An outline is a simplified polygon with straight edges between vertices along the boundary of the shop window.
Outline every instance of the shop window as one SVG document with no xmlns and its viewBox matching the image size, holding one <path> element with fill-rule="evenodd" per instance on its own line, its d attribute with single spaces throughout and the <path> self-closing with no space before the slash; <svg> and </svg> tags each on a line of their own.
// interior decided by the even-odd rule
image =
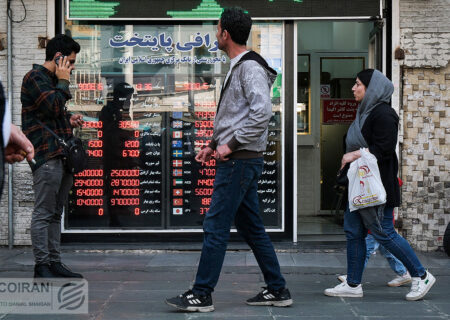
<svg viewBox="0 0 450 320">
<path fill-rule="evenodd" d="M 214 160 L 201 167 L 194 159 L 195 155 L 211 138 L 215 113 L 223 81 L 229 68 L 229 59 L 217 48 L 215 24 L 209 23 L 194 25 L 89 25 L 67 20 L 66 29 L 81 46 L 71 81 L 72 100 L 68 103 L 69 111 L 83 113 L 85 124 L 80 132 L 89 156 L 89 168 L 76 175 L 65 215 L 64 230 L 98 229 L 113 230 L 130 230 L 201 229 L 202 221 L 210 203 L 216 169 Z M 271 92 L 273 116 L 269 125 L 269 141 L 265 157 L 265 169 L 260 181 L 260 212 L 266 227 L 278 230 L 282 227 L 282 105 L 283 31 L 282 24 L 257 22 L 253 25 L 248 46 L 262 55 L 278 74 Z"/>
</svg>

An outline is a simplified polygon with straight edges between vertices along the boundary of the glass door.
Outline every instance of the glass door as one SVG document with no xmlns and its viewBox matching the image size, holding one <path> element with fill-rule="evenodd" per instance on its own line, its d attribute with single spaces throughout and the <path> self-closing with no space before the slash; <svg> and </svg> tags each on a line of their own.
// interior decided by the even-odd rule
<svg viewBox="0 0 450 320">
<path fill-rule="evenodd" d="M 321 194 L 320 210 L 322 214 L 335 210 L 337 203 L 335 186 L 336 173 L 340 166 L 342 156 L 344 152 L 344 140 L 349 126 L 355 118 L 357 108 L 357 104 L 353 97 L 352 90 L 357 73 L 365 68 L 365 56 L 344 57 L 334 56 L 325 57 L 323 55 L 320 59 L 320 108 L 321 112 L 320 121 L 320 140 Z"/>
</svg>

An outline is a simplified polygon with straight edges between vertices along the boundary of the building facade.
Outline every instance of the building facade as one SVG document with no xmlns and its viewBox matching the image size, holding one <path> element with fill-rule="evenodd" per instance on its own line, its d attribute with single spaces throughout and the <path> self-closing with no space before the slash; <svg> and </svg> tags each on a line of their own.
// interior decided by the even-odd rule
<svg viewBox="0 0 450 320">
<path fill-rule="evenodd" d="M 450 9 L 447 1 L 400 1 L 399 11 L 400 15 L 400 47 L 404 52 L 404 60 L 398 60 L 403 89 L 401 98 L 402 112 L 403 134 L 401 146 L 401 175 L 405 182 L 402 194 L 402 205 L 398 212 L 403 221 L 402 230 L 404 236 L 419 250 L 435 250 L 442 247 L 442 238 L 446 227 L 450 220 L 449 200 L 450 192 L 449 176 L 450 166 L 450 89 L 450 23 L 447 18 L 450 14 Z"/>
<path fill-rule="evenodd" d="M 223 7 L 233 5 L 233 1 L 186 1 L 169 8 L 161 5 L 159 12 L 132 7 L 132 1 L 113 1 L 98 8 L 96 1 L 68 1 L 32 0 L 23 5 L 18 2 L 11 2 L 11 46 L 8 50 L 7 3 L 1 2 L 0 49 L 0 76 L 6 88 L 11 78 L 13 122 L 20 125 L 20 88 L 22 77 L 34 63 L 43 63 L 45 56 L 45 39 L 61 32 L 70 33 L 82 46 L 71 83 L 73 98 L 68 106 L 71 111 L 84 113 L 85 127 L 78 133 L 84 140 L 90 157 L 89 168 L 77 177 L 66 209 L 62 228 L 64 241 L 164 241 L 168 239 L 200 240 L 202 216 L 207 209 L 214 175 L 214 164 L 201 168 L 193 162 L 194 153 L 208 140 L 220 89 L 230 61 L 215 47 L 215 22 Z M 443 0 L 413 1 L 330 1 L 328 8 L 319 8 L 314 1 L 267 1 L 266 6 L 248 1 L 246 8 L 255 19 L 248 46 L 261 54 L 279 74 L 271 93 L 273 112 L 270 127 L 269 147 L 265 155 L 265 173 L 260 182 L 261 213 L 268 230 L 275 239 L 294 241 L 318 238 L 331 241 L 343 238 L 339 200 L 333 189 L 334 177 L 342 152 L 342 138 L 356 110 L 351 91 L 355 74 L 363 68 L 372 67 L 380 69 L 393 79 L 396 90 L 392 105 L 400 115 L 402 127 L 399 133 L 400 176 L 404 182 L 402 189 L 402 205 L 398 210 L 398 226 L 401 233 L 419 250 L 432 251 L 442 247 L 442 237 L 450 218 L 447 199 L 449 194 L 448 170 L 450 163 L 448 146 L 449 66 L 449 10 Z M 29 228 L 33 204 L 32 177 L 28 164 L 22 163 L 12 166 L 11 189 L 6 182 L 1 202 L 0 244 L 22 245 L 30 245 Z M 132 86 L 135 92 L 120 112 L 118 124 L 110 125 L 106 112 L 116 89 L 124 84 Z M 12 217 L 12 235 L 6 221 Z M 11 72 L 7 68 L 10 54 Z"/>
</svg>

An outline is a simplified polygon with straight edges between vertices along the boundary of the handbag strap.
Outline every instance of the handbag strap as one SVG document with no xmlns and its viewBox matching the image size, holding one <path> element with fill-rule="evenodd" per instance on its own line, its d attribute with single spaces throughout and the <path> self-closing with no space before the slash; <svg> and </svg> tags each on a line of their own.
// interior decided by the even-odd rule
<svg viewBox="0 0 450 320">
<path fill-rule="evenodd" d="M 67 143 L 52 130 L 46 125 L 41 121 L 39 119 L 35 119 L 40 125 L 55 137 L 59 143 L 67 147 L 68 146 Z"/>
</svg>

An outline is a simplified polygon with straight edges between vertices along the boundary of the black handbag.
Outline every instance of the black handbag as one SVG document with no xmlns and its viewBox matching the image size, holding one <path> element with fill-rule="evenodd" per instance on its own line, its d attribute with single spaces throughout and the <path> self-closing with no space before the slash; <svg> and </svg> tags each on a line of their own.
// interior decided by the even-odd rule
<svg viewBox="0 0 450 320">
<path fill-rule="evenodd" d="M 61 138 L 54 132 L 43 123 L 40 120 L 36 119 L 38 123 L 54 136 L 57 140 L 58 144 L 63 148 L 64 163 L 67 171 L 70 173 L 74 174 L 78 173 L 82 171 L 87 167 L 88 161 L 88 157 L 83 147 L 81 139 L 72 135 L 67 141 Z"/>
<path fill-rule="evenodd" d="M 344 167 L 337 172 L 336 183 L 339 186 L 348 186 L 349 181 L 347 175 L 350 165 L 350 163 L 347 163 Z"/>
</svg>

